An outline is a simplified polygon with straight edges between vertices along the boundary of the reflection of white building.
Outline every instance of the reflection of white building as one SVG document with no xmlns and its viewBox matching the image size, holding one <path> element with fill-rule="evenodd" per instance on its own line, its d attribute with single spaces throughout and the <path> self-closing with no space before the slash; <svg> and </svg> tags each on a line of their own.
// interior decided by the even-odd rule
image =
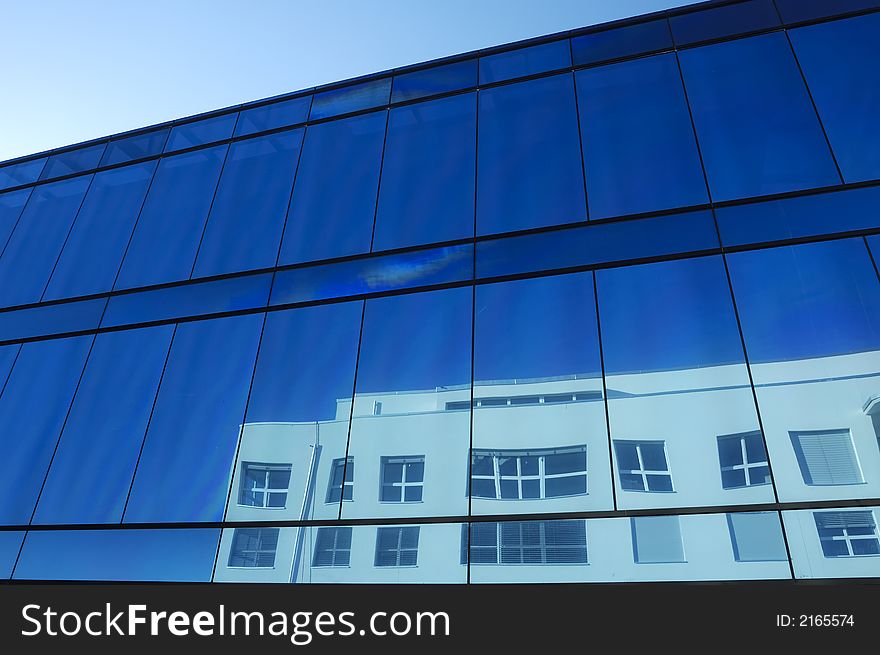
<svg viewBox="0 0 880 655">
<path fill-rule="evenodd" d="M 464 582 L 469 542 L 472 581 L 596 581 L 773 578 L 791 575 L 777 512 L 725 513 L 515 522 L 473 522 L 470 533 L 459 523 L 405 523 L 414 518 L 530 514 L 613 510 L 617 509 L 664 509 L 771 503 L 775 500 L 769 474 L 771 466 L 780 502 L 880 498 L 880 452 L 875 422 L 880 413 L 880 353 L 873 352 L 751 366 L 762 420 L 759 425 L 747 369 L 742 365 L 606 376 L 605 385 L 596 377 L 497 381 L 475 384 L 471 452 L 471 387 L 357 395 L 354 402 L 339 399 L 335 419 L 308 423 L 256 423 L 243 426 L 226 521 L 327 520 L 342 519 L 400 519 L 401 525 L 225 529 L 214 579 L 222 581 L 385 582 Z M 793 510 L 783 516 L 795 574 L 801 577 L 880 575 L 876 512 L 870 508 Z"/>
</svg>

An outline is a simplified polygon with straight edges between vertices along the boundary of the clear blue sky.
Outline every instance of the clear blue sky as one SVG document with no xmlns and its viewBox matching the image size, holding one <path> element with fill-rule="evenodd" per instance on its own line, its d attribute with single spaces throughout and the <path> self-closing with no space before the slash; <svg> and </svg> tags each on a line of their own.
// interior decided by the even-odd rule
<svg viewBox="0 0 880 655">
<path fill-rule="evenodd" d="M 44 0 L 29 2 L 4 2 L 0 31 L 0 59 L 3 63 L 3 101 L 0 105 L 0 160 L 316 85 L 471 50 L 685 4 L 674 0 L 353 0 L 76 0 Z"/>
</svg>

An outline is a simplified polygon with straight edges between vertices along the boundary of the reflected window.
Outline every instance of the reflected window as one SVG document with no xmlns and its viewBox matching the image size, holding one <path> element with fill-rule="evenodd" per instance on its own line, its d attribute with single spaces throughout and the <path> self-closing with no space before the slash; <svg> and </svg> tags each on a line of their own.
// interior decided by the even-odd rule
<svg viewBox="0 0 880 655">
<path fill-rule="evenodd" d="M 770 484 L 770 478 L 769 467 L 761 433 L 756 431 L 743 434 L 718 436 L 718 447 L 723 489 L 729 489 L 759 485 Z"/>
<path fill-rule="evenodd" d="M 286 505 L 291 475 L 291 464 L 272 464 L 245 462 L 240 491 L 239 504 L 253 507 L 266 508 L 284 508 Z"/>
<path fill-rule="evenodd" d="M 561 520 L 556 521 L 499 522 L 471 523 L 470 544 L 470 560 L 472 564 L 587 564 L 586 520 Z M 468 536 L 463 532 L 462 539 Z"/>
<path fill-rule="evenodd" d="M 873 511 L 844 511 L 814 512 L 813 514 L 823 551 L 824 557 L 850 557 L 880 555 L 880 541 L 877 534 L 876 523 Z"/>
<path fill-rule="evenodd" d="M 233 542 L 228 563 L 228 567 L 251 568 L 274 568 L 275 558 L 280 528 L 236 528 L 233 537 Z"/>
<path fill-rule="evenodd" d="M 788 558 L 778 514 L 774 512 L 750 512 L 748 513 L 730 513 L 727 517 L 734 557 L 737 562 L 786 561 Z"/>
<path fill-rule="evenodd" d="M 678 516 L 645 516 L 631 518 L 634 561 L 638 563 L 672 563 L 685 561 Z"/>
<path fill-rule="evenodd" d="M 618 465 L 621 486 L 624 490 L 652 492 L 674 492 L 672 479 L 666 452 L 666 446 L 664 441 L 628 441 L 614 440 L 614 447 Z"/>
<path fill-rule="evenodd" d="M 349 501 L 353 500 L 354 460 L 352 457 L 334 459 L 332 463 L 330 479 L 328 487 L 326 503 L 336 503 L 342 500 Z"/>
<path fill-rule="evenodd" d="M 422 502 L 425 461 L 424 455 L 407 457 L 381 457 L 381 494 L 380 501 L 385 502 Z"/>
<path fill-rule="evenodd" d="M 587 490 L 587 463 L 586 444 L 574 447 L 533 450 L 508 450 L 502 451 L 474 450 L 472 462 L 472 493 L 473 497 L 510 500 L 547 498 L 586 494 Z"/>
<path fill-rule="evenodd" d="M 416 526 L 407 526 L 405 527 L 381 527 L 377 529 L 375 560 L 375 567 L 400 567 L 417 565 L 419 536 L 420 527 Z"/>
<path fill-rule="evenodd" d="M 853 445 L 852 437 L 849 430 L 791 432 L 790 437 L 805 484 L 812 486 L 860 484 L 864 482 L 861 470 Z"/>
<path fill-rule="evenodd" d="M 352 527 L 324 527 L 318 529 L 314 551 L 312 567 L 347 567 L 350 563 L 352 536 Z"/>
</svg>

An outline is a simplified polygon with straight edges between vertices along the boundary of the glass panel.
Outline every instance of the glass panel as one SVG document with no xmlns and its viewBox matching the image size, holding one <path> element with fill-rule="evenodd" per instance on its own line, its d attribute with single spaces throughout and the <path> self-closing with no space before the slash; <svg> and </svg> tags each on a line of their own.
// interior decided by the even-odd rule
<svg viewBox="0 0 880 655">
<path fill-rule="evenodd" d="M 877 518 L 880 514 L 880 506 L 869 507 L 811 510 L 794 510 L 782 512 L 783 523 L 787 536 L 796 578 L 843 578 L 880 577 L 880 538 L 877 531 Z"/>
<path fill-rule="evenodd" d="M 15 227 L 31 193 L 31 189 L 21 189 L 23 190 L 0 194 L 0 253 L 1 253 Z"/>
<path fill-rule="evenodd" d="M 165 153 L 231 138 L 238 114 L 231 113 L 188 123 L 173 126 L 165 148 Z"/>
<path fill-rule="evenodd" d="M 479 61 L 479 74 L 480 84 L 489 84 L 549 71 L 571 67 L 571 57 L 569 40 L 562 40 L 481 57 Z"/>
<path fill-rule="evenodd" d="M 681 51 L 679 56 L 713 200 L 717 201 L 790 191 L 840 183 L 839 178 L 806 89 L 784 33 L 775 33 Z"/>
<path fill-rule="evenodd" d="M 33 531 L 28 534 L 14 576 L 16 580 L 142 581 L 173 582 L 209 582 L 219 537 L 219 529 L 182 529 L 160 530 L 123 529 L 106 530 Z"/>
<path fill-rule="evenodd" d="M 227 145 L 161 159 L 129 245 L 114 288 L 121 289 L 186 279 L 190 277 L 193 264 L 227 150 Z"/>
<path fill-rule="evenodd" d="M 44 296 L 47 300 L 106 292 L 112 287 L 156 167 L 155 161 L 142 164 L 115 169 L 96 174 L 64 246 Z"/>
<path fill-rule="evenodd" d="M 232 495 L 225 516 L 228 521 L 255 520 L 302 520 L 338 517 L 343 471 L 339 466 L 336 499 L 327 498 L 325 492 L 332 485 L 333 463 L 343 464 L 346 450 L 349 418 L 363 303 L 353 302 L 268 313 L 245 422 L 243 427 L 234 472 L 233 491 L 242 485 L 242 462 L 292 462 L 286 510 L 269 513 L 265 509 L 243 506 Z M 345 467 L 345 477 L 351 481 L 354 464 L 350 461 Z"/>
<path fill-rule="evenodd" d="M 287 264 L 368 252 L 370 247 L 387 112 L 376 112 L 357 117 L 310 126 L 306 133 L 281 250 L 280 263 Z"/>
<path fill-rule="evenodd" d="M 154 328 L 106 333 L 97 336 L 42 490 L 33 522 L 39 524 L 118 523 L 121 519 L 173 332 L 173 325 Z"/>
<path fill-rule="evenodd" d="M 309 110 L 312 100 L 311 96 L 304 96 L 241 111 L 235 133 L 236 137 L 303 123 L 307 120 Z"/>
<path fill-rule="evenodd" d="M 472 485 L 489 478 L 493 494 L 487 497 L 473 488 L 472 510 L 473 514 L 525 513 L 611 509 L 613 505 L 592 276 L 590 272 L 478 286 L 476 292 L 474 400 L 493 397 L 511 401 L 498 408 L 483 404 L 473 411 L 473 448 L 489 452 L 498 463 L 497 479 L 492 464 L 483 472 L 475 459 L 472 470 Z M 525 484 L 521 495 L 513 486 L 511 494 L 504 494 L 505 481 L 517 481 L 517 461 L 520 476 L 536 476 Z M 589 484 L 583 475 L 556 479 L 545 476 L 589 471 Z M 537 402 L 520 405 L 512 402 L 519 396 L 534 397 Z M 496 499 L 494 491 L 496 481 L 502 490 L 501 497 L 512 498 L 507 502 Z M 567 395 L 567 402 L 547 402 L 558 395 Z"/>
<path fill-rule="evenodd" d="M 376 107 L 388 104 L 390 95 L 391 83 L 391 78 L 372 80 L 319 93 L 314 96 L 309 119 L 313 121 L 319 119 Z"/>
<path fill-rule="evenodd" d="M 359 464 L 357 486 L 366 490 L 342 507 L 342 517 L 440 516 L 465 514 L 467 510 L 467 461 L 470 436 L 470 415 L 466 412 L 444 410 L 445 402 L 470 399 L 472 290 L 468 287 L 367 300 L 366 304 L 348 453 Z M 424 459 L 424 468 L 418 481 L 408 477 L 400 484 L 424 487 L 424 493 L 419 503 L 379 503 L 381 473 L 378 460 L 383 457 Z M 377 416 L 373 414 L 374 401 L 382 401 L 382 414 Z M 403 487 L 396 486 L 399 499 Z"/>
<path fill-rule="evenodd" d="M 43 180 L 81 172 L 97 167 L 106 147 L 106 142 L 95 145 L 52 155 L 49 159 L 40 176 Z"/>
<path fill-rule="evenodd" d="M 586 220 L 583 175 L 575 106 L 573 78 L 569 73 L 545 78 L 483 90 L 479 97 L 479 130 L 477 230 L 479 235 L 575 222 Z"/>
<path fill-rule="evenodd" d="M 640 564 L 681 562 L 685 562 L 678 516 L 647 516 L 632 518 L 633 557 L 635 562 Z"/>
<path fill-rule="evenodd" d="M 227 158 L 197 256 L 193 278 L 275 266 L 302 138 L 302 130 L 295 130 L 259 138 L 231 143 Z"/>
<path fill-rule="evenodd" d="M 880 372 L 880 286 L 862 238 L 737 253 L 727 256 L 733 285 L 779 498 L 782 502 L 876 497 L 880 491 L 880 452 L 877 447 L 876 387 Z M 849 430 L 853 447 L 864 472 L 864 484 L 843 484 L 835 486 L 809 486 L 802 475 L 791 439 L 801 433 L 838 432 Z"/>
<path fill-rule="evenodd" d="M 693 205 L 708 202 L 705 182 L 674 54 L 665 54 L 608 66 L 579 71 L 576 76 L 591 219 Z M 647 121 L 644 107 L 652 107 Z"/>
<path fill-rule="evenodd" d="M 466 94 L 391 110 L 385 149 L 373 247 L 373 251 L 472 237 L 474 228 L 474 176 L 476 161 L 476 94 Z"/>
<path fill-rule="evenodd" d="M 635 489 L 676 492 L 665 494 L 618 492 L 617 499 L 620 508 L 673 507 L 774 502 L 773 490 L 769 485 L 724 489 L 719 463 L 717 437 L 760 430 L 723 262 L 719 257 L 706 257 L 596 271 L 611 434 L 614 439 L 645 441 L 655 444 L 641 448 L 641 470 L 646 480 Z M 619 471 L 628 472 L 636 470 L 621 462 L 618 454 Z M 670 475 L 652 476 L 648 473 L 669 470 Z"/>
<path fill-rule="evenodd" d="M 4 189 L 34 182 L 39 178 L 40 174 L 46 163 L 47 158 L 36 159 L 23 162 L 10 164 L 0 167 L 0 189 Z"/>
<path fill-rule="evenodd" d="M 176 330 L 124 517 L 127 522 L 221 521 L 228 495 L 232 464 L 244 413 L 263 317 L 259 314 L 179 324 Z"/>
<path fill-rule="evenodd" d="M 101 161 L 101 166 L 105 166 L 161 154 L 171 128 L 166 128 L 132 136 L 123 137 L 113 140 L 109 143 Z"/>
<path fill-rule="evenodd" d="M 3 450 L 4 455 L 0 465 L 0 520 L 5 524 L 24 525 L 29 522 L 73 395 L 82 371 L 93 337 L 87 336 L 24 344 L 0 397 L 0 425 L 4 425 Z"/>
<path fill-rule="evenodd" d="M 791 31 L 791 39 L 845 181 L 856 182 L 880 177 L 880 129 L 876 117 L 880 111 L 880 78 L 873 63 L 880 58 L 880 45 L 876 37 L 880 30 L 880 13 L 840 21 L 835 21 Z"/>
<path fill-rule="evenodd" d="M 39 186 L 35 188 L 0 258 L 0 278 L 5 282 L 0 288 L 0 306 L 6 306 L 38 302 L 43 294 L 62 247 L 91 180 L 91 176 L 83 176 Z"/>
<path fill-rule="evenodd" d="M 11 576 L 16 561 L 26 532 L 18 531 L 0 531 L 0 580 L 8 580 Z"/>
<path fill-rule="evenodd" d="M 778 512 L 753 512 L 749 513 L 727 514 L 730 530 L 730 536 L 736 561 L 741 562 L 776 561 L 787 561 L 788 557 Z"/>
<path fill-rule="evenodd" d="M 708 40 L 776 27 L 781 23 L 771 0 L 750 0 L 745 2 L 714 8 L 708 8 L 676 16 L 672 16 L 669 20 L 673 36 L 677 45 L 682 46 Z"/>
<path fill-rule="evenodd" d="M 391 102 L 402 102 L 449 92 L 461 89 L 477 86 L 477 59 L 468 60 L 395 75 L 392 90 Z"/>
<path fill-rule="evenodd" d="M 838 0 L 833 3 L 829 3 L 825 0 L 775 0 L 776 4 L 785 23 L 792 23 L 841 14 L 847 12 L 880 7 L 876 0 Z"/>
<path fill-rule="evenodd" d="M 107 303 L 106 297 L 90 300 L 46 305 L 4 312 L 0 312 L 0 341 L 62 334 L 97 329 Z"/>
<path fill-rule="evenodd" d="M 672 42 L 668 25 L 665 19 L 642 23 L 588 34 L 571 39 L 573 60 L 575 65 L 593 64 L 643 53 L 667 49 L 672 49 Z"/>
</svg>

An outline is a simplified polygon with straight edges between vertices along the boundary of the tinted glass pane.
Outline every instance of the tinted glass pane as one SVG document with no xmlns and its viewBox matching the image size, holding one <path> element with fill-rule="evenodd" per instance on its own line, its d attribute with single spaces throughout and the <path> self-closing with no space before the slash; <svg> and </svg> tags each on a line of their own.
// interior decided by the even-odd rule
<svg viewBox="0 0 880 655">
<path fill-rule="evenodd" d="M 391 83 L 391 78 L 372 80 L 357 84 L 315 94 L 309 118 L 315 120 L 385 105 L 389 102 Z"/>
<path fill-rule="evenodd" d="M 235 136 L 246 135 L 305 122 L 307 119 L 312 96 L 305 96 L 249 109 L 241 112 L 235 132 Z"/>
<path fill-rule="evenodd" d="M 164 152 L 169 152 L 231 138 L 238 113 L 232 113 L 172 127 Z"/>
<path fill-rule="evenodd" d="M 106 143 L 101 143 L 96 145 L 53 155 L 49 159 L 41 174 L 40 179 L 47 179 L 71 174 L 91 169 L 97 167 L 105 149 Z"/>
<path fill-rule="evenodd" d="M 477 85 L 477 59 L 469 60 L 396 75 L 394 79 L 391 98 L 392 102 L 400 102 L 472 87 Z"/>
<path fill-rule="evenodd" d="M 15 579 L 20 580 L 159 581 L 190 582 L 210 582 L 220 530 L 210 529 L 136 530 L 99 530 L 43 531 L 29 533 L 15 572 Z"/>
<path fill-rule="evenodd" d="M 260 138 L 236 142 L 231 145 L 198 254 L 193 276 L 198 277 L 275 266 L 302 138 L 302 130 L 294 130 Z"/>
<path fill-rule="evenodd" d="M 96 174 L 62 251 L 45 294 L 44 299 L 53 299 L 105 292 L 111 289 L 136 222 L 156 166 L 155 161 L 106 171 Z"/>
<path fill-rule="evenodd" d="M 684 562 L 684 557 L 679 522 L 679 518 L 675 516 L 632 517 L 632 528 L 634 559 L 638 563 Z"/>
<path fill-rule="evenodd" d="M 0 195 L 0 253 L 1 253 L 14 229 L 30 195 L 32 189 L 24 189 Z"/>
<path fill-rule="evenodd" d="M 713 199 L 717 201 L 836 184 L 840 181 L 816 115 L 785 36 L 781 32 L 682 51 L 679 56 Z"/>
<path fill-rule="evenodd" d="M 872 14 L 847 20 L 830 22 L 791 31 L 791 39 L 845 180 L 851 182 L 880 178 L 880 129 L 876 117 L 880 111 L 880 75 L 873 63 L 880 58 L 880 44 L 876 38 L 880 30 L 880 14 Z"/>
<path fill-rule="evenodd" d="M 178 325 L 173 341 L 124 518 L 128 522 L 187 521 L 221 521 L 229 489 L 230 467 L 240 431 L 262 323 L 264 315 L 247 315 Z"/>
<path fill-rule="evenodd" d="M 0 398 L 0 424 L 5 426 L 3 449 L 4 455 L 0 468 L 0 519 L 4 524 L 27 524 L 30 519 L 90 346 L 93 336 L 30 343 L 23 345 Z"/>
<path fill-rule="evenodd" d="M 663 19 L 584 35 L 571 39 L 573 60 L 575 65 L 591 64 L 648 52 L 672 48 L 672 42 L 667 21 Z"/>
<path fill-rule="evenodd" d="M 161 160 L 139 218 L 116 282 L 116 288 L 126 288 L 185 279 L 189 278 L 228 146 L 224 145 Z"/>
<path fill-rule="evenodd" d="M 575 107 L 573 78 L 567 74 L 484 90 L 480 94 L 477 224 L 478 235 L 581 221 L 585 219 L 583 175 Z"/>
<path fill-rule="evenodd" d="M 170 131 L 170 127 L 161 130 L 120 138 L 112 141 L 108 144 L 101 161 L 102 166 L 109 165 L 156 155 L 161 153 Z"/>
<path fill-rule="evenodd" d="M 676 44 L 680 46 L 713 39 L 775 27 L 779 25 L 779 18 L 771 0 L 751 0 L 746 2 L 715 8 L 711 8 L 671 17 L 669 21 Z"/>
<path fill-rule="evenodd" d="M 571 67 L 571 57 L 568 39 L 549 43 L 481 57 L 479 61 L 480 84 L 488 84 L 549 71 Z"/>
<path fill-rule="evenodd" d="M 39 306 L 5 312 L 0 312 L 0 341 L 69 333 L 97 328 L 107 302 L 106 297 L 90 300 Z"/>
<path fill-rule="evenodd" d="M 476 142 L 476 98 L 474 93 L 393 109 L 390 114 L 385 150 L 373 247 L 377 250 L 473 237 L 474 213 L 474 181 Z"/>
<path fill-rule="evenodd" d="M 0 278 L 5 282 L 0 288 L 0 307 L 35 302 L 40 300 L 62 247 L 91 180 L 91 176 L 84 176 L 40 186 L 35 188 L 0 258 Z"/>
<path fill-rule="evenodd" d="M 873 8 L 880 6 L 876 0 L 840 0 L 830 3 L 825 0 L 775 0 L 777 6 L 784 21 L 790 23 L 840 14 L 850 11 Z"/>
<path fill-rule="evenodd" d="M 386 112 L 379 112 L 342 120 L 311 126 L 307 129 L 281 250 L 281 264 L 293 263 L 367 252 L 370 247 L 386 120 Z"/>
<path fill-rule="evenodd" d="M 580 71 L 576 75 L 591 218 L 598 218 L 699 204 L 708 201 L 705 183 L 674 53 Z M 646 114 L 644 107 L 652 107 Z"/>
<path fill-rule="evenodd" d="M 34 523 L 114 523 L 120 521 L 172 335 L 173 325 L 154 328 L 99 334 L 94 344 L 42 492 L 34 519 Z"/>
<path fill-rule="evenodd" d="M 0 533 L 0 580 L 4 580 L 9 579 L 12 573 L 25 533 L 17 531 L 4 531 Z"/>
<path fill-rule="evenodd" d="M 37 180 L 48 159 L 42 158 L 24 162 L 6 165 L 0 168 L 0 189 L 8 188 L 24 184 L 29 184 Z"/>
</svg>

